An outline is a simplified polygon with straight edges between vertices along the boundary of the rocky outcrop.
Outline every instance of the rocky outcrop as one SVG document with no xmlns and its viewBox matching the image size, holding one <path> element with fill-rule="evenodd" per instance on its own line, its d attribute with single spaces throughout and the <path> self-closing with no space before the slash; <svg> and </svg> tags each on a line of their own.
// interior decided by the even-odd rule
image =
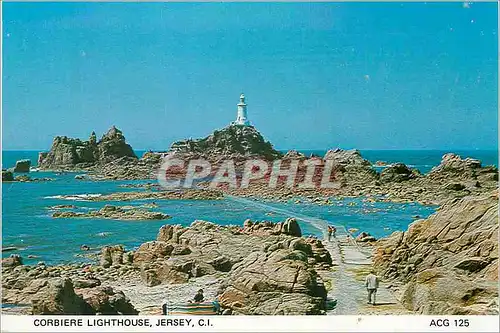
<svg viewBox="0 0 500 333">
<path fill-rule="evenodd" d="M 458 178 L 459 179 L 472 179 L 482 181 L 487 181 L 489 180 L 498 181 L 498 169 L 493 166 L 482 167 L 481 161 L 468 157 L 463 159 L 458 155 L 452 153 L 448 153 L 443 156 L 440 164 L 431 170 L 428 176 L 429 178 L 439 180 L 444 178 L 449 180 Z"/>
<path fill-rule="evenodd" d="M 56 279 L 34 280 L 28 285 L 27 289 L 35 293 L 31 300 L 32 310 L 32 315 L 54 315 L 58 314 L 77 315 L 84 315 L 95 314 L 95 312 L 90 305 L 85 302 L 80 296 L 75 293 L 71 279 L 54 278 Z"/>
<path fill-rule="evenodd" d="M 361 242 L 372 242 L 376 241 L 376 238 L 368 233 L 366 232 L 362 232 L 356 237 L 356 241 Z"/>
<path fill-rule="evenodd" d="M 406 232 L 396 232 L 389 237 L 378 241 L 374 262 L 376 267 L 386 278 L 402 284 L 401 291 L 401 301 L 408 309 L 425 314 L 498 314 L 498 195 L 496 191 L 487 195 L 453 200 L 441 207 L 439 211 L 425 220 L 415 221 Z"/>
<path fill-rule="evenodd" d="M 5 258 L 2 259 L 2 267 L 15 267 L 23 264 L 21 256 L 17 254 L 11 254 L 9 257 Z M 3 252 L 5 252 L 5 249 L 2 249 Z"/>
<path fill-rule="evenodd" d="M 279 223 L 245 221 L 244 226 L 222 226 L 204 221 L 194 221 L 189 228 L 178 225 L 164 225 L 159 230 L 157 240 L 142 244 L 134 254 L 133 264 L 140 268 L 142 282 L 148 286 L 163 284 L 181 284 L 201 276 L 217 274 L 228 274 L 220 289 L 220 298 L 224 307 L 237 314 L 318 314 L 323 313 L 326 295 L 325 289 L 321 280 L 316 273 L 315 268 L 328 269 L 333 262 L 329 254 L 320 241 L 314 238 L 302 238 L 300 227 L 295 219 L 291 218 Z M 256 270 L 262 273 L 252 273 Z"/>
<path fill-rule="evenodd" d="M 300 250 L 280 249 L 270 252 L 253 252 L 231 270 L 230 275 L 219 298 L 222 306 L 231 309 L 234 314 L 261 315 L 280 315 L 323 314 L 326 295 L 326 289 L 317 274 L 307 263 L 307 254 Z"/>
<path fill-rule="evenodd" d="M 151 199 L 156 200 L 219 200 L 223 198 L 223 193 L 218 190 L 185 189 L 172 191 L 157 191 L 119 192 L 107 194 L 73 194 L 56 196 L 60 199 L 88 201 L 126 201 L 147 200 Z"/>
<path fill-rule="evenodd" d="M 130 145 L 126 143 L 125 138 L 120 130 L 113 126 L 101 139 L 97 142 L 95 133 L 93 131 L 88 141 L 60 136 L 54 138 L 50 151 L 46 153 L 40 153 L 39 156 L 38 164 L 41 169 L 87 168 L 95 165 L 108 163 L 119 158 L 126 157 L 137 159 L 137 158 Z"/>
<path fill-rule="evenodd" d="M 86 288 L 77 290 L 76 293 L 82 298 L 84 302 L 90 306 L 95 314 L 104 315 L 136 315 L 139 313 L 130 302 L 123 292 L 114 290 L 108 286 L 98 286 L 94 288 Z"/>
<path fill-rule="evenodd" d="M 113 246 L 107 246 L 102 248 L 100 258 L 100 265 L 105 268 L 110 267 L 114 265 L 120 265 L 125 262 L 130 261 L 125 255 L 125 248 L 121 245 L 117 245 Z"/>
<path fill-rule="evenodd" d="M 3 182 L 10 181 L 14 181 L 14 177 L 12 172 L 8 170 L 2 170 L 2 180 Z"/>
<path fill-rule="evenodd" d="M 118 206 L 106 205 L 102 208 L 97 210 L 88 210 L 84 212 L 80 212 L 64 210 L 55 211 L 52 215 L 53 218 L 95 218 L 102 219 L 125 220 L 131 220 L 135 221 L 144 220 L 163 220 L 171 218 L 169 215 L 159 212 L 150 211 L 145 209 L 131 206 L 124 206 L 122 207 Z"/>
<path fill-rule="evenodd" d="M 325 155 L 323 160 L 333 160 L 336 164 L 345 165 L 370 166 L 372 166 L 370 162 L 362 157 L 359 151 L 355 149 L 348 150 L 344 150 L 339 148 L 333 150 L 329 150 Z"/>
<path fill-rule="evenodd" d="M 385 183 L 390 182 L 400 182 L 415 178 L 422 176 L 418 170 L 409 168 L 405 164 L 401 163 L 396 163 L 389 166 L 383 170 L 380 174 L 380 181 Z"/>
<path fill-rule="evenodd" d="M 195 140 L 190 139 L 173 143 L 170 150 L 176 154 L 203 157 L 209 159 L 216 157 L 236 158 L 241 157 L 257 157 L 269 160 L 280 158 L 282 155 L 279 151 L 275 150 L 269 142 L 264 140 L 263 136 L 252 126 L 230 125 L 222 129 L 214 131 L 212 134 L 204 138 Z"/>
<path fill-rule="evenodd" d="M 289 159 L 294 160 L 304 160 L 308 158 L 303 154 L 295 150 L 290 150 L 284 155 L 282 159 L 285 160 Z"/>
<path fill-rule="evenodd" d="M 253 223 L 251 220 L 246 220 L 244 223 L 244 232 L 252 234 L 265 235 L 276 235 L 283 234 L 292 236 L 297 237 L 301 237 L 301 231 L 300 227 L 297 222 L 295 218 L 287 218 L 284 222 L 280 222 L 276 223 L 266 221 Z"/>
<path fill-rule="evenodd" d="M 72 280 L 67 278 L 55 278 L 51 279 L 40 279 L 34 280 L 25 288 L 24 292 L 32 292 L 35 294 L 31 297 L 32 315 L 54 315 L 58 314 L 73 315 L 91 315 L 95 314 L 104 315 L 134 315 L 138 313 L 129 301 L 121 291 L 115 291 L 110 287 L 98 286 L 91 288 L 87 286 L 85 288 L 75 289 Z"/>
<path fill-rule="evenodd" d="M 13 172 L 20 173 L 26 173 L 30 171 L 31 161 L 28 159 L 22 159 L 24 160 L 20 160 L 16 161 L 16 164 L 14 168 L 13 167 Z"/>
</svg>

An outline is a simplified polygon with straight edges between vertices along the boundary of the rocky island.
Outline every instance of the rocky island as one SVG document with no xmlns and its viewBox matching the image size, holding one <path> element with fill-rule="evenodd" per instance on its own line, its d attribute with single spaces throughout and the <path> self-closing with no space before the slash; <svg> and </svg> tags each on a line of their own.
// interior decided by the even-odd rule
<svg viewBox="0 0 500 333">
<path fill-rule="evenodd" d="M 87 169 L 98 165 L 102 165 L 116 160 L 120 158 L 126 157 L 136 161 L 137 158 L 130 145 L 127 144 L 121 131 L 113 125 L 108 132 L 98 141 L 95 132 L 91 133 L 90 137 L 86 142 L 79 139 L 69 138 L 65 136 L 58 136 L 54 138 L 50 152 L 39 152 L 38 167 L 43 170 L 74 170 Z"/>
</svg>

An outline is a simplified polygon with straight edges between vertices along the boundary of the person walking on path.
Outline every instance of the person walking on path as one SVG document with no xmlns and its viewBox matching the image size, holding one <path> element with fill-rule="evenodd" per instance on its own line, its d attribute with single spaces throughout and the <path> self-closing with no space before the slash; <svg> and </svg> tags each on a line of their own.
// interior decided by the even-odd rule
<svg viewBox="0 0 500 333">
<path fill-rule="evenodd" d="M 333 232 L 333 230 L 332 226 L 328 225 L 327 232 L 328 230 L 328 239 L 329 243 L 331 241 L 331 237 Z"/>
<path fill-rule="evenodd" d="M 376 294 L 379 284 L 379 278 L 375 275 L 375 271 L 373 269 L 369 272 L 371 273 L 366 276 L 365 283 L 365 285 L 367 289 L 368 295 L 368 302 L 366 303 L 370 304 L 375 305 L 376 301 Z M 372 300 L 373 297 L 373 302 Z"/>
</svg>

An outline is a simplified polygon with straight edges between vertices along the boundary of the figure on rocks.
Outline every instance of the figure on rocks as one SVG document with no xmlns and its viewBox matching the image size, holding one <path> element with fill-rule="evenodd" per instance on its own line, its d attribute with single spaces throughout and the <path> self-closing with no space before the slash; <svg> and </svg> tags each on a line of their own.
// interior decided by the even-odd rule
<svg viewBox="0 0 500 333">
<path fill-rule="evenodd" d="M 368 295 L 368 302 L 366 303 L 370 304 L 375 305 L 376 301 L 376 294 L 379 284 L 379 278 L 375 275 L 375 271 L 372 269 L 365 279 L 365 285 L 367 289 Z"/>
<path fill-rule="evenodd" d="M 195 296 L 194 297 L 194 302 L 196 303 L 200 303 L 204 301 L 203 289 L 199 289 Z"/>
</svg>

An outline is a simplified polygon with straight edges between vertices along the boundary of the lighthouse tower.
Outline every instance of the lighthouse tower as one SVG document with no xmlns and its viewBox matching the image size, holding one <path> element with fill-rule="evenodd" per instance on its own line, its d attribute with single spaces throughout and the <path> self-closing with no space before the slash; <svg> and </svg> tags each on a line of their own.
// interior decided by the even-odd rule
<svg viewBox="0 0 500 333">
<path fill-rule="evenodd" d="M 250 126 L 250 122 L 247 118 L 247 105 L 245 102 L 245 97 L 243 93 L 240 96 L 240 101 L 237 105 L 238 109 L 237 114 L 237 118 L 235 122 L 233 123 L 236 125 Z"/>
</svg>

